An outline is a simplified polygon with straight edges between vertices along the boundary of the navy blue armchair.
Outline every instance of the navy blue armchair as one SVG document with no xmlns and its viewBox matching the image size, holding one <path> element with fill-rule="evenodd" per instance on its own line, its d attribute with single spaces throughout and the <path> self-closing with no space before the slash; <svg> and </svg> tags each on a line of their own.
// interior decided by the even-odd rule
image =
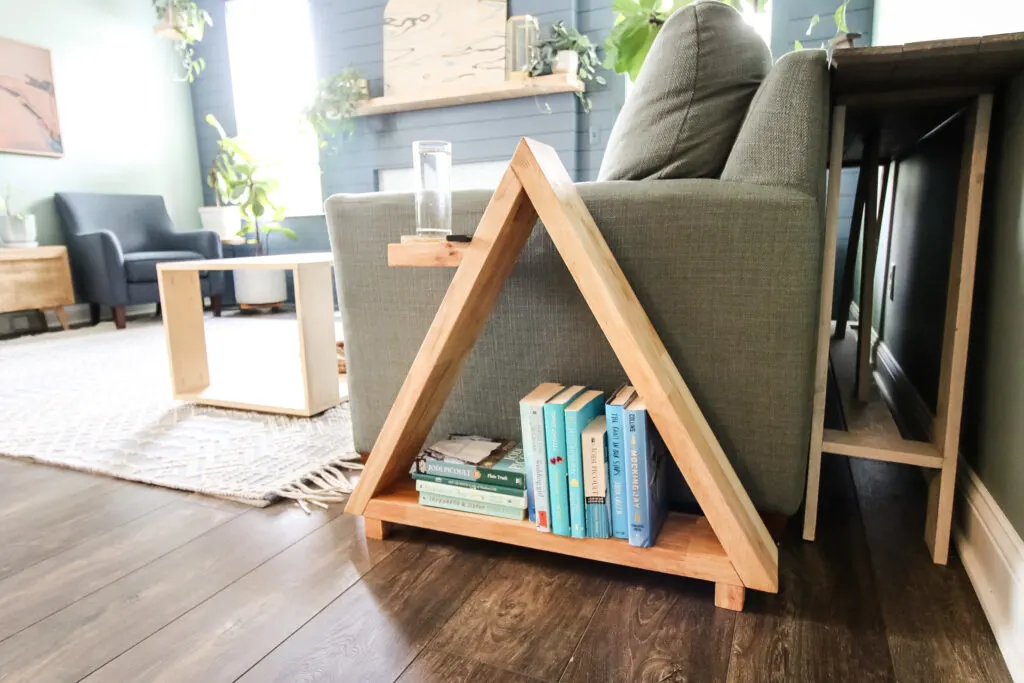
<svg viewBox="0 0 1024 683">
<path fill-rule="evenodd" d="M 156 265 L 161 262 L 222 258 L 221 236 L 211 231 L 175 232 L 162 197 L 143 195 L 114 195 L 83 193 L 57 193 L 55 197 L 75 281 L 80 294 L 89 302 L 93 323 L 99 322 L 100 306 L 111 306 L 117 329 L 123 329 L 126 324 L 126 305 L 159 302 Z M 202 295 L 210 298 L 215 317 L 220 315 L 224 276 L 220 271 L 200 272 Z"/>
</svg>

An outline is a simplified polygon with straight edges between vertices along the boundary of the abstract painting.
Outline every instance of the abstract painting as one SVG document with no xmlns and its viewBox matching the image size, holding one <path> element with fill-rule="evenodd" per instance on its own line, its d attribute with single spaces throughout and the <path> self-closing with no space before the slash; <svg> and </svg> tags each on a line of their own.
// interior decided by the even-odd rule
<svg viewBox="0 0 1024 683">
<path fill-rule="evenodd" d="M 433 86 L 458 82 L 462 84 L 500 83 L 505 80 L 505 24 L 507 16 L 507 0 L 389 0 L 384 13 L 383 30 L 384 72 L 384 96 L 429 94 Z"/>
<path fill-rule="evenodd" d="M 52 72 L 51 58 L 49 50 L 0 37 L 0 152 L 60 157 L 63 151 Z"/>
</svg>

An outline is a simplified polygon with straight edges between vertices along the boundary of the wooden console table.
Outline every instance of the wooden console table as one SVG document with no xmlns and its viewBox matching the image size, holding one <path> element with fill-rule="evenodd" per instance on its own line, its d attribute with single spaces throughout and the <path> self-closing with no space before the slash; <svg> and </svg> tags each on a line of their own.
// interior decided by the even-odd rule
<svg viewBox="0 0 1024 683">
<path fill-rule="evenodd" d="M 74 304 L 74 296 L 66 246 L 42 246 L 31 248 L 0 248 L 0 313 L 37 309 L 53 311 L 64 330 L 70 329 L 64 306 Z"/>
<path fill-rule="evenodd" d="M 948 557 L 981 206 L 994 90 L 1000 83 L 1024 70 L 1024 33 L 891 46 L 838 50 L 834 53 L 832 87 L 833 103 L 819 333 L 804 529 L 804 539 L 814 540 L 822 452 L 915 465 L 931 471 L 925 537 L 934 563 L 945 564 Z M 825 430 L 824 421 L 841 178 L 844 165 L 860 168 L 836 332 L 840 338 L 845 334 L 853 287 L 853 273 L 862 219 L 864 226 L 855 400 L 866 401 L 871 393 L 871 327 L 874 283 L 882 213 L 891 171 L 896 186 L 899 160 L 909 155 L 920 141 L 947 125 L 962 125 L 965 131 L 955 220 L 940 371 L 937 413 L 930 442 L 903 440 L 887 411 L 873 411 L 891 424 L 858 431 Z M 885 167 L 879 200 L 878 166 Z"/>
</svg>

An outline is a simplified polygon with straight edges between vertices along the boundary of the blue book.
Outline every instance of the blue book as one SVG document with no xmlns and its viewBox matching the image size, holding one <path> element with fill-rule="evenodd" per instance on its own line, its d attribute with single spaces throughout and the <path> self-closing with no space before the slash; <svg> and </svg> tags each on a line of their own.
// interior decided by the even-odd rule
<svg viewBox="0 0 1024 683">
<path fill-rule="evenodd" d="M 585 386 L 572 386 L 565 389 L 544 405 L 543 410 L 546 452 L 548 471 L 548 489 L 552 532 L 557 535 L 567 536 L 571 534 L 568 488 L 566 453 L 565 408 L 578 394 L 585 390 Z"/>
<path fill-rule="evenodd" d="M 544 404 L 563 390 L 563 385 L 556 383 L 542 383 L 520 401 L 520 411 L 522 434 L 522 441 L 525 457 L 527 502 L 529 519 L 537 525 L 538 530 L 547 532 L 551 531 L 547 465 L 543 411 Z"/>
<path fill-rule="evenodd" d="M 571 535 L 577 538 L 587 538 L 586 515 L 582 442 L 582 432 L 587 425 L 604 410 L 604 393 L 598 390 L 588 390 L 579 395 L 565 408 L 565 422 L 566 452 Z"/>
<path fill-rule="evenodd" d="M 589 538 L 611 538 L 611 511 L 609 503 L 607 435 L 607 419 L 605 415 L 598 415 L 583 429 L 582 440 L 585 502 L 586 506 L 586 533 Z"/>
<path fill-rule="evenodd" d="M 607 421 L 608 455 L 611 516 L 612 516 L 612 534 L 615 538 L 628 539 L 628 519 L 626 507 L 628 486 L 627 487 L 626 465 L 627 451 L 625 437 L 625 422 L 624 409 L 636 396 L 635 388 L 627 384 L 619 388 L 605 406 Z"/>
<path fill-rule="evenodd" d="M 628 451 L 627 470 L 629 485 L 629 494 L 627 498 L 627 512 L 629 519 L 628 541 L 631 546 L 648 547 L 653 546 L 666 514 L 667 451 L 659 439 L 647 412 L 645 402 L 637 397 L 625 410 Z"/>
</svg>

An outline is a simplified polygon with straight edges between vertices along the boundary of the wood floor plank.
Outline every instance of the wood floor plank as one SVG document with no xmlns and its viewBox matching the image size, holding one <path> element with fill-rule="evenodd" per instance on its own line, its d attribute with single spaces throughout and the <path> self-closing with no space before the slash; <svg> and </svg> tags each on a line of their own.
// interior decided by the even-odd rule
<svg viewBox="0 0 1024 683">
<path fill-rule="evenodd" d="M 736 612 L 714 608 L 714 584 L 635 571 L 619 571 L 613 579 L 560 680 L 567 681 L 726 681 Z"/>
<path fill-rule="evenodd" d="M 103 534 L 88 542 L 76 545 L 0 581 L 0 641 L 128 574 L 236 516 L 241 511 L 219 510 L 183 502 L 175 502 Z"/>
<path fill-rule="evenodd" d="M 336 598 L 397 547 L 401 542 L 368 540 L 363 536 L 361 518 L 343 515 L 311 534 L 109 663 L 84 680 L 93 683 L 105 682 L 118 683 L 133 679 L 152 683 L 186 681 L 233 681 Z M 167 667 L 166 653 L 177 652 L 174 667 Z"/>
<path fill-rule="evenodd" d="M 825 455 L 822 464 L 821 492 L 817 541 L 803 542 L 797 520 L 792 520 L 781 546 L 779 595 L 748 592 L 744 611 L 737 614 L 728 677 L 731 683 L 771 681 L 856 681 L 860 683 L 897 681 L 890 658 L 870 560 L 846 457 Z"/>
<path fill-rule="evenodd" d="M 51 506 L 64 499 L 72 496 L 74 492 L 93 486 L 106 479 L 92 474 L 6 457 L 0 457 L 0 518 L 29 509 L 38 509 Z"/>
<path fill-rule="evenodd" d="M 422 534 L 401 546 L 241 678 L 240 682 L 254 682 L 311 680 L 345 682 L 362 681 L 373 682 L 395 680 L 415 658 L 437 630 L 459 607 L 480 582 L 485 580 L 495 562 L 493 554 L 484 544 L 435 534 Z"/>
<path fill-rule="evenodd" d="M 414 661 L 398 680 L 398 683 L 477 683 L 484 681 L 491 683 L 531 683 L 535 680 L 489 666 L 478 661 L 464 658 L 427 647 Z"/>
<path fill-rule="evenodd" d="M 341 505 L 308 516 L 294 506 L 275 506 L 265 510 L 252 510 L 218 527 L 189 543 L 24 630 L 0 643 L 0 669 L 6 676 L 4 683 L 24 682 L 77 681 L 97 669 L 340 514 Z"/>
<path fill-rule="evenodd" d="M 115 528 L 183 498 L 181 493 L 173 490 L 97 477 L 97 483 L 64 500 L 59 504 L 28 511 L 26 515 L 17 515 L 5 518 L 0 526 L 0 546 L 5 550 L 0 557 L 0 580 L 77 544 L 87 542 Z"/>
<path fill-rule="evenodd" d="M 579 560 L 570 560 L 547 554 L 514 550 L 505 553 L 494 570 L 438 634 L 432 643 L 432 647 L 523 675 L 546 680 L 555 680 L 561 675 L 610 582 L 607 569 L 598 563 Z"/>
<path fill-rule="evenodd" d="M 985 681 L 995 683 L 1010 681 L 1009 672 L 959 557 L 951 553 L 947 566 L 934 565 L 923 540 L 926 493 L 924 480 L 914 468 L 879 462 L 857 461 L 851 463 L 867 536 L 892 658 L 900 682 L 956 681 L 966 683 Z"/>
</svg>

